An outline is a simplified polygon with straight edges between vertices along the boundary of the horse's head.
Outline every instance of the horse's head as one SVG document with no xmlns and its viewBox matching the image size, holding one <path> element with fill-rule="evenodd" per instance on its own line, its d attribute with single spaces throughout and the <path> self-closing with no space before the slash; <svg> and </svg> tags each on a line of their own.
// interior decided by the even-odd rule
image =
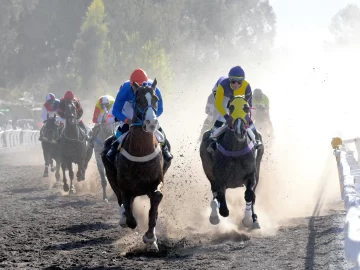
<svg viewBox="0 0 360 270">
<path fill-rule="evenodd" d="M 234 118 L 233 126 L 229 128 L 236 134 L 239 139 L 243 139 L 247 134 L 246 128 L 250 118 L 249 116 L 250 108 L 247 102 L 243 97 L 244 96 L 236 96 L 230 100 L 228 104 L 228 107 L 230 115 Z"/>
<path fill-rule="evenodd" d="M 75 104 L 73 100 L 66 100 L 65 103 L 65 110 L 64 115 L 67 123 L 74 125 L 76 124 L 77 120 L 77 112 Z"/>
<path fill-rule="evenodd" d="M 49 142 L 54 142 L 56 138 L 55 137 L 57 133 L 58 132 L 56 132 L 59 126 L 56 120 L 56 115 L 52 116 L 54 117 L 50 117 L 48 116 L 45 124 L 43 137 Z"/>
<path fill-rule="evenodd" d="M 143 129 L 147 132 L 154 132 L 158 127 L 158 122 L 156 114 L 157 108 L 157 104 L 159 99 L 155 93 L 157 83 L 156 78 L 150 87 L 146 82 L 140 86 L 135 82 L 134 83 L 135 95 L 134 110 L 133 125 L 143 126 Z"/>
</svg>

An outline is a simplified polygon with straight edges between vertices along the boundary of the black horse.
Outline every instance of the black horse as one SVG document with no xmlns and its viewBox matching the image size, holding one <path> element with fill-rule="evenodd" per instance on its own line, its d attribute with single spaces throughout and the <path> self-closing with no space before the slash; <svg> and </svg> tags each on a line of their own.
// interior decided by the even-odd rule
<svg viewBox="0 0 360 270">
<path fill-rule="evenodd" d="M 60 185 L 60 177 L 61 153 L 61 148 L 59 143 L 57 142 L 59 125 L 56 119 L 56 115 L 47 119 L 42 130 L 42 140 L 41 144 L 42 144 L 43 153 L 45 164 L 45 168 L 44 172 L 43 177 L 49 177 L 49 166 L 51 166 L 51 172 L 57 171 L 55 173 L 56 181 L 55 185 Z M 57 162 L 56 163 L 56 167 L 53 166 L 53 161 Z"/>
<path fill-rule="evenodd" d="M 212 153 L 207 152 L 210 141 L 209 137 L 210 131 L 206 132 L 203 137 L 203 140 L 200 146 L 200 155 L 204 171 L 211 184 L 211 188 L 213 195 L 213 199 L 211 203 L 212 212 L 210 216 L 210 222 L 215 225 L 220 222 L 218 211 L 222 217 L 228 217 L 229 213 L 226 201 L 226 189 L 231 188 L 246 187 L 245 196 L 246 205 L 245 216 L 242 223 L 247 227 L 260 228 L 254 209 L 255 199 L 255 190 L 259 180 L 260 165 L 264 150 L 262 145 L 256 150 L 253 143 L 248 136 L 245 117 L 249 111 L 249 107 L 246 101 L 240 95 L 229 102 L 229 110 L 234 119 L 233 126 L 227 126 L 224 133 L 218 137 L 216 151 Z"/>
<path fill-rule="evenodd" d="M 74 174 L 72 166 L 72 163 L 78 164 L 77 179 L 79 181 L 85 180 L 86 157 L 87 149 L 87 138 L 86 131 L 81 128 L 77 116 L 77 111 L 75 105 L 73 101 L 67 101 L 65 105 L 65 113 L 64 111 L 65 124 L 60 138 L 61 152 L 62 153 L 61 158 L 62 163 L 61 164 L 63 170 L 64 190 L 70 194 L 74 193 L 75 189 L 73 184 Z M 70 182 L 70 191 L 65 172 L 67 168 L 69 172 Z"/>
</svg>

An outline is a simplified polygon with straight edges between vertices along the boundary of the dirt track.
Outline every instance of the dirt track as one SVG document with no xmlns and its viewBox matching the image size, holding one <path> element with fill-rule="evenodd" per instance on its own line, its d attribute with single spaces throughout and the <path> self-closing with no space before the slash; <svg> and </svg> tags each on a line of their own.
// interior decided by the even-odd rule
<svg viewBox="0 0 360 270">
<path fill-rule="evenodd" d="M 72 197 L 65 196 L 57 189 L 52 189 L 50 181 L 41 177 L 43 169 L 39 148 L 35 150 L 35 156 L 30 159 L 26 156 L 30 152 L 1 150 L 0 159 L 0 202 L 1 206 L 0 227 L 0 268 L 9 269 L 19 268 L 34 269 L 189 269 L 348 269 L 343 253 L 343 231 L 344 213 L 340 205 L 335 205 L 328 215 L 316 217 L 293 219 L 290 226 L 281 227 L 273 234 L 259 233 L 251 236 L 247 233 L 231 230 L 221 233 L 200 233 L 195 230 L 194 225 L 187 226 L 176 236 L 166 229 L 166 222 L 162 222 L 166 213 L 176 214 L 171 208 L 160 213 L 158 235 L 160 252 L 156 254 L 146 253 L 141 241 L 144 230 L 140 228 L 134 231 L 118 227 L 118 206 L 113 200 L 107 205 L 100 200 L 102 194 L 78 194 Z M 176 183 L 183 182 L 178 176 L 169 173 L 168 190 L 176 189 Z M 208 198 L 204 198 L 204 204 L 208 205 Z M 181 202 L 181 191 L 177 198 Z M 169 190 L 167 197 L 171 195 Z"/>
</svg>

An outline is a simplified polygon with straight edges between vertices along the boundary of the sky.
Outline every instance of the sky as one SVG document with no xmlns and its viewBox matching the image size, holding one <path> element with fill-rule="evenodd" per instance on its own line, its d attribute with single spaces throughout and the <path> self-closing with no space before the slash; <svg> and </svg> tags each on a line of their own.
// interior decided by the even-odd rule
<svg viewBox="0 0 360 270">
<path fill-rule="evenodd" d="M 356 4 L 360 7 L 360 0 L 289 0 L 269 0 L 276 14 L 277 20 L 277 34 L 275 43 L 275 47 L 279 48 L 284 47 L 315 47 L 320 48 L 324 40 L 332 39 L 329 31 L 329 27 L 332 18 L 337 12 L 351 3 Z"/>
</svg>

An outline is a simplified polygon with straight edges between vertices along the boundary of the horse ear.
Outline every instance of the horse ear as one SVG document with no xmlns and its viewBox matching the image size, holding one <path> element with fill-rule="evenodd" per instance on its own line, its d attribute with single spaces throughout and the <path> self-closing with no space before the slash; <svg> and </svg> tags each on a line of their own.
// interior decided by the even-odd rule
<svg viewBox="0 0 360 270">
<path fill-rule="evenodd" d="M 151 86 L 154 90 L 155 88 L 156 90 L 157 82 L 156 78 L 155 78 Z"/>
</svg>

